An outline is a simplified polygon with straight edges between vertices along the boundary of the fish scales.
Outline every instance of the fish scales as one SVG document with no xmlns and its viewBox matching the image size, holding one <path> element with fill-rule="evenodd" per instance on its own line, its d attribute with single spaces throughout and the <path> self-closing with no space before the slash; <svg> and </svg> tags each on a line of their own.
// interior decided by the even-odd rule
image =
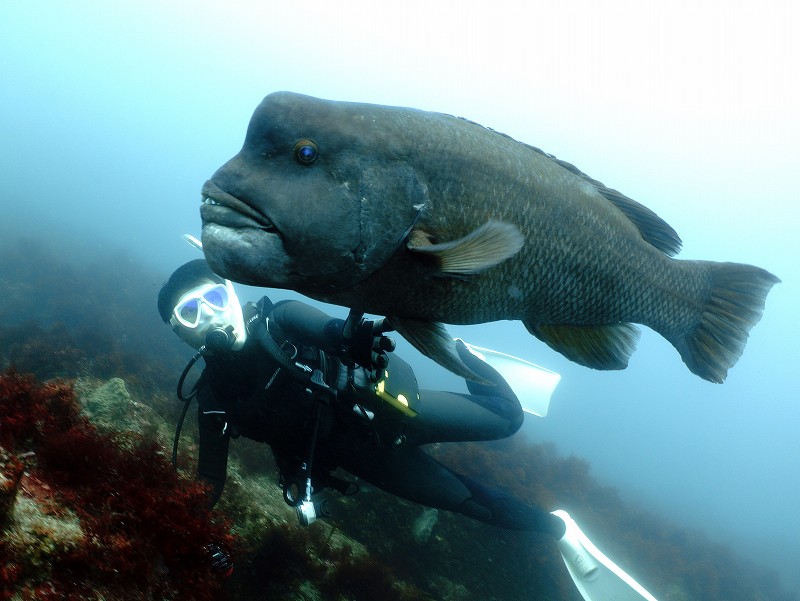
<svg viewBox="0 0 800 601">
<path fill-rule="evenodd" d="M 423 352 L 461 375 L 468 375 L 442 325 L 521 320 L 530 332 L 575 362 L 599 369 L 624 369 L 639 335 L 632 323 L 648 326 L 672 342 L 691 371 L 710 381 L 721 382 L 742 353 L 751 327 L 760 319 L 768 290 L 779 280 L 765 270 L 748 265 L 674 259 L 681 242 L 672 228 L 648 209 L 545 152 L 460 117 L 405 108 L 323 100 L 282 91 L 266 97 L 252 117 L 242 150 L 212 176 L 203 191 L 203 242 L 208 261 L 222 275 L 248 284 L 290 288 L 313 298 L 388 317 L 397 330 Z"/>
</svg>

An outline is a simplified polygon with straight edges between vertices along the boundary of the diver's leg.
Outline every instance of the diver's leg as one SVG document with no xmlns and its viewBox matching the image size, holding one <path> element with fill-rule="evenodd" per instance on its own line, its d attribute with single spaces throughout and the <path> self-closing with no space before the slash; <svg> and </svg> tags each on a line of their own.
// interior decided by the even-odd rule
<svg viewBox="0 0 800 601">
<path fill-rule="evenodd" d="M 469 490 L 447 469 L 417 447 L 407 444 L 396 448 L 365 449 L 370 452 L 354 453 L 341 459 L 340 466 L 352 474 L 392 494 L 414 502 L 444 510 L 456 511 L 465 498 L 470 496 Z"/>
<path fill-rule="evenodd" d="M 357 464 L 341 465 L 344 469 L 396 496 L 431 507 L 459 513 L 494 526 L 508 529 L 537 531 L 549 534 L 558 539 L 563 536 L 565 527 L 562 520 L 542 510 L 531 507 L 499 491 L 489 489 L 464 476 L 454 473 L 418 448 L 407 446 L 390 450 L 384 455 L 358 459 Z"/>
<path fill-rule="evenodd" d="M 513 497 L 498 490 L 488 488 L 463 475 L 454 474 L 463 484 L 471 494 L 462 504 L 458 512 L 473 518 L 501 528 L 516 530 L 536 531 L 551 535 L 557 540 L 564 536 L 566 528 L 564 521 L 555 515 L 534 507 L 525 504 Z"/>
<path fill-rule="evenodd" d="M 518 399 L 509 385 L 496 370 L 469 351 L 460 339 L 456 346 L 460 357 L 470 370 L 485 379 L 487 384 L 466 380 L 467 386 L 471 394 L 424 390 L 420 391 L 419 414 L 408 422 L 408 437 L 416 444 L 473 440 L 489 440 L 507 437 L 517 431 L 523 422 L 523 411 Z"/>
<path fill-rule="evenodd" d="M 523 412 L 515 408 L 515 403 L 504 397 L 481 395 L 472 395 L 441 391 L 420 390 L 419 414 L 407 421 L 407 438 L 414 444 L 441 442 L 492 440 L 508 437 L 518 430 L 523 420 Z"/>
</svg>

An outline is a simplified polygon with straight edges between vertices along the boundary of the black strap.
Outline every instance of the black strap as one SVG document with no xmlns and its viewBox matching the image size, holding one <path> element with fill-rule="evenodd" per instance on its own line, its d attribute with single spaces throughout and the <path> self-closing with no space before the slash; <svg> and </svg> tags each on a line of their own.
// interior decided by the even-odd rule
<svg viewBox="0 0 800 601">
<path fill-rule="evenodd" d="M 179 379 L 177 387 L 177 398 L 185 403 L 184 404 L 176 426 L 176 430 L 174 438 L 172 453 L 172 464 L 177 470 L 177 454 L 180 435 L 185 417 L 192 399 L 196 396 L 199 385 L 199 379 L 195 384 L 190 392 L 186 395 L 183 394 L 183 386 L 186 378 L 189 372 L 201 355 L 201 353 L 196 353 L 189 361 L 183 371 Z"/>
<path fill-rule="evenodd" d="M 293 377 L 303 381 L 307 380 L 311 373 L 310 370 L 303 369 L 299 364 L 295 363 L 291 357 L 285 353 L 275 341 L 269 332 L 268 324 L 269 326 L 268 312 L 271 308 L 272 304 L 267 297 L 263 297 L 256 306 L 257 310 L 256 315 L 250 318 L 247 325 L 249 333 L 255 336 L 259 343 L 266 352 L 271 357 Z"/>
</svg>

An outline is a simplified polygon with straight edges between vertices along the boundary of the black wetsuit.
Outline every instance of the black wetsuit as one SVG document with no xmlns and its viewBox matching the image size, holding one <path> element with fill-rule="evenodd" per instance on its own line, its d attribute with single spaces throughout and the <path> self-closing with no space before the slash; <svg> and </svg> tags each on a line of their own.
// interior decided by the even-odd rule
<svg viewBox="0 0 800 601">
<path fill-rule="evenodd" d="M 497 372 L 462 348 L 461 355 L 470 368 L 496 386 L 467 382 L 471 394 L 424 390 L 417 392 L 412 370 L 398 357 L 390 352 L 387 373 L 403 375 L 409 410 L 404 412 L 376 395 L 374 383 L 362 367 L 349 367 L 338 359 L 342 322 L 298 301 L 281 302 L 272 307 L 267 300 L 263 310 L 268 313 L 268 334 L 298 361 L 323 373 L 325 382 L 337 392 L 318 405 L 319 421 L 311 475 L 315 493 L 327 486 L 342 489 L 342 482 L 330 475 L 336 467 L 402 498 L 431 507 L 454 511 L 502 528 L 543 531 L 561 537 L 564 523 L 551 515 L 449 470 L 418 447 L 425 443 L 500 439 L 515 433 L 522 424 L 523 414 L 517 397 Z M 275 359 L 253 332 L 264 322 L 255 305 L 249 303 L 244 309 L 250 335 L 242 350 L 204 357 L 206 365 L 198 385 L 200 439 L 199 476 L 214 487 L 213 502 L 218 499 L 225 481 L 229 439 L 240 435 L 270 445 L 285 483 L 301 484 L 301 465 L 306 461 L 314 423 L 315 398 L 308 393 L 309 383 Z"/>
</svg>

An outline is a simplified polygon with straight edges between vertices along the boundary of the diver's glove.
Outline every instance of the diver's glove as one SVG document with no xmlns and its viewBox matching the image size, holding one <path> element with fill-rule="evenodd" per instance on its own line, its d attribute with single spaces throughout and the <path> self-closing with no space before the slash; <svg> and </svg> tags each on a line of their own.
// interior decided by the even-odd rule
<svg viewBox="0 0 800 601">
<path fill-rule="evenodd" d="M 351 328 L 350 338 L 343 334 L 342 342 L 347 356 L 353 363 L 361 366 L 370 371 L 374 371 L 385 368 L 388 364 L 387 352 L 392 352 L 395 348 L 395 341 L 383 334 L 390 328 L 384 319 L 370 320 L 361 318 L 356 326 Z"/>
</svg>

